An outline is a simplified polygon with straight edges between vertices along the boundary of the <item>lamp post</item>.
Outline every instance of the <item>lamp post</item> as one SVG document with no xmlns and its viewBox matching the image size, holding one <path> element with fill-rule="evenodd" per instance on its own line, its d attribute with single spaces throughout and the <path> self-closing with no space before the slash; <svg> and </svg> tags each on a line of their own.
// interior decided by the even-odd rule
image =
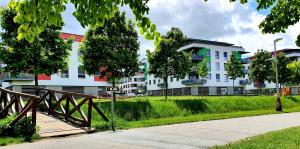
<svg viewBox="0 0 300 149">
<path fill-rule="evenodd" d="M 274 47 L 275 61 L 275 65 L 276 81 L 276 111 L 282 111 L 281 101 L 280 98 L 279 88 L 278 84 L 279 86 L 278 79 L 278 67 L 277 69 L 278 62 L 277 57 L 276 44 L 277 42 L 282 40 L 284 38 L 278 38 L 274 40 Z"/>
</svg>

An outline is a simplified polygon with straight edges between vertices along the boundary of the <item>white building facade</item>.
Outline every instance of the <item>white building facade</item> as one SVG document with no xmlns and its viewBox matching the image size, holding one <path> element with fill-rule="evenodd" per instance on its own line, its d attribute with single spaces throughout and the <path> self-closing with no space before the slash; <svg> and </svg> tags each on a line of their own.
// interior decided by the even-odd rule
<svg viewBox="0 0 300 149">
<path fill-rule="evenodd" d="M 74 38 L 74 42 L 72 46 L 72 51 L 70 51 L 69 62 L 68 70 L 64 70 L 57 74 L 52 74 L 51 76 L 43 75 L 38 75 L 38 82 L 40 86 L 45 88 L 52 89 L 60 91 L 70 91 L 77 92 L 94 95 L 101 95 L 101 93 L 106 92 L 106 87 L 111 86 L 108 82 L 107 77 L 101 78 L 97 75 L 91 76 L 87 75 L 80 67 L 82 64 L 79 58 L 80 54 L 79 49 L 80 44 L 83 40 L 83 36 L 79 35 L 65 33 L 61 33 L 61 38 L 66 39 L 70 38 Z M 20 74 L 17 76 L 12 76 L 9 74 L 3 74 L 2 79 L 2 87 L 10 87 L 12 90 L 22 92 L 32 92 L 33 87 L 34 83 L 34 76 L 26 74 Z"/>
<path fill-rule="evenodd" d="M 188 39 L 188 44 L 178 49 L 180 51 L 193 52 L 193 62 L 201 61 L 205 55 L 209 60 L 208 64 L 209 72 L 206 81 L 201 80 L 196 72 L 191 71 L 182 79 L 170 77 L 168 79 L 168 95 L 202 95 L 202 91 L 204 95 L 229 95 L 234 93 L 237 94 L 244 94 L 245 84 L 240 82 L 246 81 L 244 78 L 237 78 L 234 83 L 235 87 L 233 90 L 233 80 L 229 79 L 226 72 L 225 67 L 226 64 L 232 54 L 236 55 L 240 59 L 241 55 L 247 53 L 244 48 L 240 47 L 234 45 L 229 43 L 212 41 L 196 39 Z M 164 84 L 162 78 L 156 78 L 152 75 L 149 75 L 146 81 L 147 87 L 148 95 L 164 95 Z"/>
</svg>

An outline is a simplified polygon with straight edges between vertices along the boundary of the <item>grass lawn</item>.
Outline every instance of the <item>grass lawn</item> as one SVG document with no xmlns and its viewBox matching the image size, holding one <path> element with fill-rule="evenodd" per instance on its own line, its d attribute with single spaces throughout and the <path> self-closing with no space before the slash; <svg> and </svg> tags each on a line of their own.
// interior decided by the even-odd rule
<svg viewBox="0 0 300 149">
<path fill-rule="evenodd" d="M 139 97 L 117 101 L 115 106 L 116 120 L 116 129 L 123 129 L 154 126 L 199 121 L 221 119 L 239 117 L 279 113 L 275 111 L 275 96 L 212 96 L 208 97 L 192 96 L 177 96 L 169 97 L 167 101 L 162 97 Z M 300 96 L 294 96 L 292 97 L 282 97 L 282 103 L 284 112 L 296 112 L 300 111 Z M 93 110 L 92 122 L 92 126 L 100 130 L 108 130 L 111 128 L 110 123 L 104 122 L 98 114 Z M 99 100 L 95 103 L 100 107 L 109 118 L 111 117 L 110 112 L 110 100 Z M 83 110 L 87 113 L 87 105 L 83 105 Z M 79 116 L 78 112 L 73 115 Z"/>
<path fill-rule="evenodd" d="M 10 144 L 16 144 L 26 142 L 31 142 L 39 139 L 39 136 L 37 135 L 32 136 L 31 138 L 19 137 L 0 137 L 0 146 L 4 146 Z"/>
<path fill-rule="evenodd" d="M 300 147 L 300 127 L 293 127 L 295 128 L 283 129 L 285 130 L 276 131 L 253 137 L 248 138 L 244 140 L 231 144 L 220 146 L 212 147 L 215 149 L 296 149 Z"/>
</svg>

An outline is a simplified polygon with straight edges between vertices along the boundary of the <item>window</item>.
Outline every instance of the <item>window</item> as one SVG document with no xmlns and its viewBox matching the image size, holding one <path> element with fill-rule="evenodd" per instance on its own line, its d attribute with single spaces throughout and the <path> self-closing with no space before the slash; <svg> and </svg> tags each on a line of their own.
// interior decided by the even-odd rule
<svg viewBox="0 0 300 149">
<path fill-rule="evenodd" d="M 151 85 L 151 80 L 149 80 L 149 85 Z"/>
<path fill-rule="evenodd" d="M 146 82 L 146 85 L 148 85 L 148 82 Z"/>
<path fill-rule="evenodd" d="M 158 83 L 162 82 L 160 81 L 162 80 L 158 79 Z"/>
<path fill-rule="evenodd" d="M 83 66 L 79 66 L 78 69 L 78 78 L 85 78 L 86 74 L 85 76 L 85 72 L 82 67 Z"/>
<path fill-rule="evenodd" d="M 211 80 L 211 73 L 208 73 L 207 78 L 209 80 Z"/>
<path fill-rule="evenodd" d="M 228 60 L 228 53 L 226 52 L 224 52 L 224 60 Z"/>
<path fill-rule="evenodd" d="M 220 74 L 216 74 L 216 82 L 220 82 Z"/>
<path fill-rule="evenodd" d="M 216 71 L 220 71 L 220 63 L 218 62 L 216 62 Z"/>
<path fill-rule="evenodd" d="M 206 56 L 210 57 L 211 55 L 210 54 L 210 50 L 207 50 L 206 52 Z"/>
<path fill-rule="evenodd" d="M 223 76 L 225 77 L 224 80 L 226 82 L 230 81 L 228 79 L 228 75 L 226 74 Z"/>
<path fill-rule="evenodd" d="M 134 82 L 137 82 L 137 78 L 134 78 Z"/>
<path fill-rule="evenodd" d="M 61 73 L 61 78 L 69 78 L 69 70 L 67 68 L 66 70 L 62 70 Z"/>
<path fill-rule="evenodd" d="M 156 80 L 153 80 L 153 84 L 156 84 Z"/>
<path fill-rule="evenodd" d="M 219 59 L 219 51 L 215 51 L 215 59 Z"/>
<path fill-rule="evenodd" d="M 179 80 L 179 78 L 176 78 L 177 83 Z"/>
<path fill-rule="evenodd" d="M 171 77 L 170 80 L 170 82 L 173 82 L 173 77 Z"/>
</svg>

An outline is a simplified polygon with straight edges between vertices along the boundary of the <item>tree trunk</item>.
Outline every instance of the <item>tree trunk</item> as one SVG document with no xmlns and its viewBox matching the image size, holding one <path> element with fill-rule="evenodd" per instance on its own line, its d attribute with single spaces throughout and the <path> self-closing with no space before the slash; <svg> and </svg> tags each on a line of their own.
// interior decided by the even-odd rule
<svg viewBox="0 0 300 149">
<path fill-rule="evenodd" d="M 234 89 L 235 85 L 234 83 L 235 79 L 234 78 L 233 81 L 233 95 L 235 95 L 235 87 Z"/>
<path fill-rule="evenodd" d="M 202 98 L 204 96 L 203 89 L 204 84 L 202 84 Z M 203 81 L 203 77 L 201 78 L 202 80 L 200 81 Z"/>
<path fill-rule="evenodd" d="M 276 111 L 282 111 L 282 108 L 280 96 L 281 95 L 277 94 L 276 101 Z"/>
<path fill-rule="evenodd" d="M 164 79 L 165 85 L 165 100 L 167 100 L 168 92 L 168 77 L 167 75 Z"/>
<path fill-rule="evenodd" d="M 111 123 L 112 127 L 112 130 L 115 131 L 115 127 L 114 112 L 114 105 L 116 101 L 116 98 L 115 93 L 113 90 L 112 93 L 111 107 L 112 119 L 111 117 L 112 121 Z M 115 86 L 115 80 L 112 81 L 113 89 Z"/>
<path fill-rule="evenodd" d="M 34 75 L 35 79 L 35 87 L 34 85 L 35 90 L 35 94 L 36 96 L 40 96 L 40 94 L 38 82 L 38 75 L 36 74 Z"/>
</svg>

